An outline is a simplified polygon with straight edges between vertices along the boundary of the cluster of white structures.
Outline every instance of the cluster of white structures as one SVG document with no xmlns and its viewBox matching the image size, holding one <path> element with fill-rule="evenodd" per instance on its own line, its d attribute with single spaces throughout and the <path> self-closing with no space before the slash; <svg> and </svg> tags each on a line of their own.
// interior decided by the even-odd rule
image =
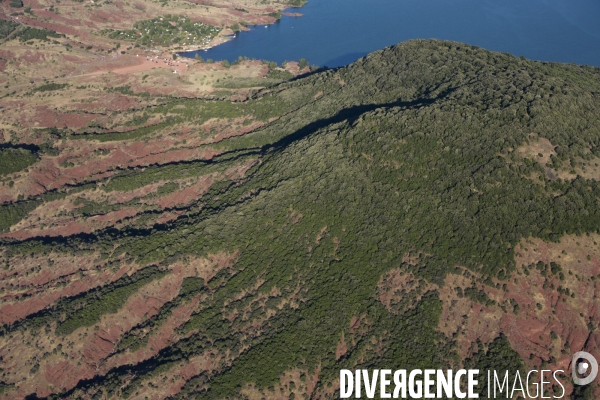
<svg viewBox="0 0 600 400">
<path fill-rule="evenodd" d="M 173 68 L 173 73 L 179 73 L 178 69 L 175 68 L 187 68 L 187 64 L 189 64 L 185 61 L 176 61 L 172 59 L 168 58 L 164 58 L 157 56 L 151 57 L 153 56 L 146 56 L 146 61 L 150 61 L 150 62 L 159 64 L 161 63 L 166 64 L 166 66 Z"/>
<path fill-rule="evenodd" d="M 185 41 L 181 45 L 194 45 L 200 47 L 205 47 L 209 45 L 213 37 L 217 35 L 220 28 L 199 22 L 191 24 L 197 31 L 193 31 L 184 30 L 180 32 L 176 22 L 174 21 L 167 21 L 172 26 L 164 26 L 163 17 L 151 21 L 147 21 L 137 28 L 123 31 L 116 31 L 116 38 L 126 40 L 135 40 L 144 35 L 163 35 L 165 32 L 176 37 L 182 34 Z M 147 22 L 153 22 L 153 25 L 163 25 L 162 31 L 147 25 Z M 180 18 L 180 21 L 186 22 L 186 18 Z"/>
</svg>

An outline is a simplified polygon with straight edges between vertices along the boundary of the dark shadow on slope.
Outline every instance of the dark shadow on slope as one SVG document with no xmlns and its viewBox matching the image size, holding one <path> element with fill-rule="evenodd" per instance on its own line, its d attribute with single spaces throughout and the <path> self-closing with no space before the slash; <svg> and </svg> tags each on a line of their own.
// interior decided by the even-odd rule
<svg viewBox="0 0 600 400">
<path fill-rule="evenodd" d="M 312 134 L 325 127 L 346 121 L 351 124 L 364 114 L 382 108 L 402 108 L 403 110 L 418 109 L 432 104 L 449 96 L 457 88 L 451 88 L 433 98 L 423 98 L 412 101 L 399 101 L 381 104 L 375 104 L 359 105 L 343 109 L 331 117 L 315 121 L 296 131 L 291 134 L 286 136 L 271 144 L 264 146 L 260 149 L 263 153 L 281 149 Z"/>
<path fill-rule="evenodd" d="M 0 143 L 0 150 L 5 149 L 22 149 L 27 150 L 33 153 L 37 153 L 40 151 L 40 147 L 34 144 L 29 144 L 23 143 L 17 144 L 13 144 L 9 142 L 5 142 L 7 143 Z"/>
<path fill-rule="evenodd" d="M 382 108 L 391 108 L 400 107 L 406 109 L 417 109 L 434 103 L 437 99 L 421 99 L 410 102 L 404 102 L 400 101 L 392 103 L 361 105 L 347 108 L 342 110 L 330 118 L 315 121 L 296 131 L 291 134 L 286 136 L 271 144 L 266 145 L 261 148 L 262 153 L 279 150 L 307 137 L 321 129 L 346 121 L 350 124 L 354 123 L 359 117 L 366 113 Z"/>
<path fill-rule="evenodd" d="M 435 97 L 430 98 L 426 97 L 411 101 L 403 101 L 399 100 L 394 102 L 378 104 L 357 105 L 343 109 L 334 115 L 330 117 L 314 121 L 294 132 L 272 143 L 261 146 L 225 151 L 211 160 L 211 162 L 218 162 L 225 159 L 229 161 L 242 157 L 253 155 L 262 155 L 279 150 L 295 142 L 307 137 L 321 129 L 347 120 L 350 124 L 355 122 L 361 115 L 382 108 L 402 108 L 403 110 L 418 109 L 430 105 L 446 98 L 458 88 L 454 87 L 446 90 Z M 237 137 L 232 139 L 236 141 Z"/>
</svg>

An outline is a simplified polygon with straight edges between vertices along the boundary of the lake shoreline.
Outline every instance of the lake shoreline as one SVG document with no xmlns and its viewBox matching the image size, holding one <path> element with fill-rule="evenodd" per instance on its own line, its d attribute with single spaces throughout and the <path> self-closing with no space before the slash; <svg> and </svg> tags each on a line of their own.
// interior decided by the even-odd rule
<svg viewBox="0 0 600 400">
<path fill-rule="evenodd" d="M 506 52 L 529 59 L 549 62 L 572 63 L 600 66 L 600 53 L 589 50 L 600 47 L 600 27 L 583 19 L 574 25 L 570 17 L 539 0 L 523 3 L 517 0 L 510 0 L 494 6 L 474 0 L 463 0 L 460 4 L 434 0 L 436 7 L 429 6 L 417 0 L 398 2 L 394 0 L 377 0 L 376 4 L 368 4 L 362 0 L 315 0 L 303 5 L 302 18 L 297 18 L 300 7 L 288 7 L 272 14 L 282 18 L 263 24 L 248 24 L 249 32 L 236 32 L 229 36 L 222 36 L 206 48 L 181 50 L 178 54 L 191 59 L 197 54 L 208 59 L 234 61 L 241 57 L 273 61 L 279 64 L 285 61 L 305 58 L 312 64 L 319 66 L 337 67 L 346 65 L 371 52 L 412 39 L 438 39 L 464 43 L 499 52 Z M 600 18 L 600 5 L 586 4 L 571 13 L 595 11 Z M 567 0 L 554 0 L 561 3 Z"/>
<path fill-rule="evenodd" d="M 242 32 L 250 32 L 253 30 L 248 26 L 241 26 L 240 31 L 234 31 L 229 28 L 224 29 L 206 46 L 199 46 L 195 49 L 188 49 L 176 52 L 178 56 L 190 59 L 195 59 L 195 56 L 201 52 L 207 52 L 212 49 L 236 39 L 238 34 Z M 266 28 L 279 22 L 282 16 L 294 18 L 304 17 L 304 14 L 295 12 L 290 12 L 285 10 L 298 9 L 303 7 L 309 2 L 305 1 L 302 5 L 289 5 L 282 10 L 278 11 L 281 17 L 277 18 L 275 16 L 273 20 L 270 24 L 260 25 L 256 24 L 252 26 L 256 29 L 260 26 L 264 26 Z M 193 53 L 192 56 L 188 54 Z"/>
</svg>

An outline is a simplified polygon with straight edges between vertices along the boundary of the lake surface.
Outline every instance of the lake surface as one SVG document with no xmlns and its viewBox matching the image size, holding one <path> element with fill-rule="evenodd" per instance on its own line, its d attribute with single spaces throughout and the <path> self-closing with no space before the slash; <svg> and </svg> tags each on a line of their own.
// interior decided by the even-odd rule
<svg viewBox="0 0 600 400">
<path fill-rule="evenodd" d="M 235 39 L 206 51 L 197 52 L 204 58 L 234 61 L 240 56 L 276 61 L 307 59 L 310 64 L 332 67 L 345 65 L 371 52 L 409 39 L 422 38 L 434 38 L 464 42 L 491 50 L 506 52 L 536 60 L 579 63 L 600 66 L 600 0 L 310 0 L 304 7 L 287 11 L 303 13 L 302 17 L 284 17 L 274 25 L 253 27 L 250 32 L 240 32 Z M 181 54 L 193 58 L 196 51 Z"/>
</svg>

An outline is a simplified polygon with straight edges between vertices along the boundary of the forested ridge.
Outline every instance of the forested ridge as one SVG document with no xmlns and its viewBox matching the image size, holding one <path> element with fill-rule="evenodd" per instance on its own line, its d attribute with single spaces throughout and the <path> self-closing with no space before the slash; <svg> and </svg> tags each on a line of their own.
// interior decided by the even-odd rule
<svg viewBox="0 0 600 400">
<path fill-rule="evenodd" d="M 265 124 L 249 133 L 202 146 L 219 153 L 209 160 L 120 171 L 114 178 L 87 183 L 110 193 L 123 193 L 157 182 L 167 194 L 180 186 L 163 186 L 183 177 L 215 175 L 213 186 L 187 206 L 170 209 L 178 218 L 152 223 L 157 210 L 146 206 L 144 223 L 110 227 L 83 234 L 22 239 L 3 238 L 2 251 L 6 271 L 11 271 L 13 260 L 68 255 L 97 257 L 105 269 L 137 264 L 139 272 L 83 294 L 60 299 L 41 311 L 2 328 L 4 339 L 28 332 L 47 332 L 62 341 L 93 330 L 104 314 L 115 314 L 137 290 L 170 277 L 169 266 L 222 254 L 234 254 L 232 264 L 207 278 L 186 276 L 177 294 L 155 313 L 118 337 L 111 358 L 143 350 L 179 307 L 194 305 L 190 317 L 176 328 L 168 344 L 149 357 L 115 367 L 78 382 L 73 388 L 57 389 L 48 398 L 127 398 L 154 388 L 155 380 L 201 356 L 213 361 L 211 367 L 191 375 L 170 398 L 245 398 L 249 390 L 274 391 L 285 373 L 298 370 L 300 378 L 285 387 L 296 397 L 295 388 L 302 387 L 305 397 L 334 397 L 340 368 L 451 368 L 467 364 L 523 368 L 523 362 L 502 336 L 464 361 L 457 354 L 455 341 L 437 330 L 442 307 L 437 288 L 423 293 L 413 307 L 392 312 L 381 303 L 377 290 L 382 275 L 397 268 L 429 287 L 443 288 L 447 274 L 462 274 L 465 267 L 485 286 L 505 281 L 515 270 L 515 248 L 522 238 L 536 237 L 551 242 L 567 234 L 600 233 L 600 184 L 590 173 L 600 160 L 600 68 L 535 62 L 454 42 L 410 41 L 374 53 L 344 68 L 322 71 L 256 91 L 247 103 L 178 101 L 178 110 L 198 108 L 212 116 L 222 110 L 234 116 L 250 114 Z M 40 196 L 0 208 L 13 225 L 45 199 Z M 32 155 L 11 161 L 17 151 L 1 151 L 0 162 L 12 172 L 36 162 Z M 524 151 L 544 139 L 555 147 L 547 163 Z M 243 177 L 232 179 L 215 176 L 242 163 L 249 166 Z M 106 213 L 100 204 L 83 199 L 85 216 Z M 62 140 L 95 140 L 106 133 L 64 136 Z M 11 376 L 4 376 L 5 394 L 16 388 Z M 153 140 L 151 136 L 127 134 L 121 140 Z M 44 355 L 33 352 L 32 365 L 41 365 Z"/>
</svg>

